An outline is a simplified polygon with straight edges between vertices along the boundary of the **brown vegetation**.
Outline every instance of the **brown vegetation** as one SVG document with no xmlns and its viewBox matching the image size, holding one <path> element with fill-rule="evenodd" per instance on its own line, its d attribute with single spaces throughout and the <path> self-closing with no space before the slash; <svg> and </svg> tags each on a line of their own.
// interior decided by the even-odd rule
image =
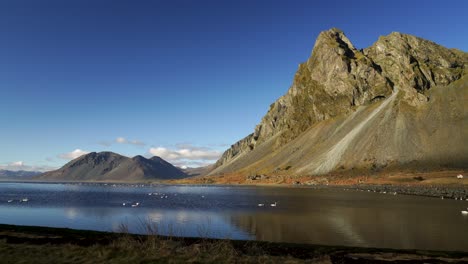
<svg viewBox="0 0 468 264">
<path fill-rule="evenodd" d="M 348 171 L 342 173 L 338 172 L 331 174 L 315 176 L 300 176 L 282 175 L 278 173 L 267 175 L 259 175 L 255 178 L 241 173 L 233 173 L 208 176 L 201 176 L 177 180 L 168 181 L 168 183 L 185 184 L 234 184 L 257 185 L 318 185 L 322 184 L 339 185 L 370 184 L 381 185 L 381 184 L 406 185 L 412 185 L 416 186 L 421 185 L 427 186 L 434 185 L 436 186 L 441 185 L 468 186 L 468 176 L 461 179 L 457 179 L 457 174 L 468 175 L 468 171 L 464 170 L 446 170 L 426 172 L 409 171 L 382 172 L 358 171 L 354 172 Z"/>
<path fill-rule="evenodd" d="M 247 241 L 221 240 L 212 239 L 164 237 L 155 235 L 133 235 L 126 233 L 110 233 L 53 228 L 0 225 L 0 258 L 3 263 L 387 263 L 391 261 L 395 263 L 456 263 L 468 261 L 468 253 L 460 252 L 447 252 L 361 248 L 309 245 Z"/>
</svg>

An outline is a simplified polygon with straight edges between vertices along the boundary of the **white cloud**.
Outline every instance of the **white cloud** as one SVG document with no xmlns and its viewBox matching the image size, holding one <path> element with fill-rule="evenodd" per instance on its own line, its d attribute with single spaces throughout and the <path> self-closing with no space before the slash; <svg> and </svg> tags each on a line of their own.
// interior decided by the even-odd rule
<svg viewBox="0 0 468 264">
<path fill-rule="evenodd" d="M 195 161 L 183 160 L 185 161 L 180 161 L 170 162 L 175 166 L 184 169 L 189 168 L 193 168 L 202 167 L 206 166 L 211 165 L 215 162 L 215 160 L 205 161 Z"/>
<path fill-rule="evenodd" d="M 147 145 L 143 142 L 138 140 L 129 140 L 123 137 L 119 137 L 115 139 L 115 142 L 119 144 L 129 144 L 133 145 L 142 146 Z"/>
<path fill-rule="evenodd" d="M 13 162 L 9 164 L 9 166 L 16 167 L 20 167 L 24 166 L 24 162 L 22 161 L 15 161 L 17 162 Z"/>
<path fill-rule="evenodd" d="M 74 151 L 66 153 L 60 154 L 59 157 L 63 159 L 72 160 L 77 158 L 81 156 L 89 153 L 90 152 L 79 149 L 75 149 Z"/>
<path fill-rule="evenodd" d="M 133 140 L 129 141 L 129 143 L 135 145 L 142 146 L 147 145 L 145 143 L 137 140 Z"/>
<path fill-rule="evenodd" d="M 122 137 L 117 137 L 115 141 L 118 143 L 123 144 L 127 143 L 127 140 L 126 139 Z"/>
<path fill-rule="evenodd" d="M 217 160 L 222 153 L 218 151 L 214 150 L 204 150 L 186 149 L 172 150 L 162 147 L 158 147 L 156 148 L 150 148 L 149 152 L 153 155 L 162 157 L 163 159 L 172 160 Z"/>
<path fill-rule="evenodd" d="M 187 144 L 179 144 L 181 145 L 176 145 L 176 149 L 171 149 L 163 147 L 153 147 L 148 150 L 151 155 L 158 156 L 177 166 L 181 167 L 185 166 L 190 167 L 196 167 L 206 165 L 213 163 L 221 156 L 222 152 L 215 150 L 203 147 L 198 147 Z"/>
</svg>

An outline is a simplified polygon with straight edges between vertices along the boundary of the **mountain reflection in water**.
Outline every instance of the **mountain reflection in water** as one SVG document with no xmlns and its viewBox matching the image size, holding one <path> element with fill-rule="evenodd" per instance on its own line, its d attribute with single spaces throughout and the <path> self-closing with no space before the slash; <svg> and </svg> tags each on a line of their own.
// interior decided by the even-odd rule
<svg viewBox="0 0 468 264">
<path fill-rule="evenodd" d="M 149 186 L 145 187 L 90 185 L 0 183 L 0 223 L 24 225 L 33 225 L 109 231 L 121 231 L 123 224 L 130 232 L 139 233 L 156 232 L 163 235 L 184 236 L 196 236 L 239 239 L 252 239 L 283 242 L 375 247 L 431 249 L 436 250 L 468 250 L 468 217 L 461 215 L 460 211 L 468 206 L 467 201 L 443 200 L 434 198 L 352 191 L 347 191 L 336 188 L 325 188 L 319 189 L 305 188 L 207 186 Z M 122 203 L 140 202 L 139 206 L 134 208 Z M 29 198 L 29 202 L 19 202 L 19 198 Z M 277 201 L 277 207 L 269 206 Z"/>
</svg>

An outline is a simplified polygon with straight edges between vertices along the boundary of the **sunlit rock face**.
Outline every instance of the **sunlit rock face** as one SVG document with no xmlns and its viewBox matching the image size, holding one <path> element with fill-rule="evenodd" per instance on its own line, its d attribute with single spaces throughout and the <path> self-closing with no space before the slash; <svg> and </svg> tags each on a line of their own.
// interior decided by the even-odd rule
<svg viewBox="0 0 468 264">
<path fill-rule="evenodd" d="M 281 170 L 282 166 L 292 168 L 286 173 L 321 174 L 341 168 L 365 168 L 373 166 L 399 166 L 410 162 L 457 166 L 466 162 L 468 152 L 462 143 L 467 137 L 460 134 L 467 129 L 466 112 L 463 108 L 462 98 L 466 98 L 467 90 L 466 65 L 468 61 L 468 54 L 459 50 L 446 48 L 429 41 L 406 34 L 394 33 L 380 38 L 369 48 L 358 51 L 341 30 L 334 28 L 320 33 L 316 41 L 310 58 L 299 66 L 291 86 L 287 93 L 274 102 L 253 133 L 231 146 L 217 162 L 211 174 L 230 172 L 259 172 L 270 173 Z M 443 148 L 438 150 L 429 145 L 440 142 Z M 331 158 L 333 162 L 324 168 L 322 163 Z"/>
</svg>

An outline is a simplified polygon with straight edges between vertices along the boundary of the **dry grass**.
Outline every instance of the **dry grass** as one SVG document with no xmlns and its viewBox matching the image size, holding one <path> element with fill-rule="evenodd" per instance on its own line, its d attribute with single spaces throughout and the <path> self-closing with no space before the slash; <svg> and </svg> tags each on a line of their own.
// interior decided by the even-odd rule
<svg viewBox="0 0 468 264">
<path fill-rule="evenodd" d="M 241 253 L 229 240 L 214 241 L 203 240 L 199 243 L 186 244 L 182 241 L 169 239 L 162 239 L 155 236 L 150 236 L 143 239 L 134 237 L 129 235 L 124 235 L 107 245 L 101 245 L 97 244 L 89 246 L 82 246 L 71 243 L 65 244 L 44 244 L 40 245 L 30 244 L 10 244 L 4 239 L 0 241 L 0 253 L 1 263 L 240 263 L 307 263 L 308 261 L 286 256 L 274 256 L 263 254 L 258 249 L 254 249 L 249 253 L 255 253 L 254 255 Z"/>
<path fill-rule="evenodd" d="M 408 263 L 439 263 L 463 261 L 468 261 L 468 253 L 458 252 L 441 252 L 339 247 L 261 242 L 255 241 L 214 240 L 216 239 L 166 237 L 154 235 L 133 235 L 128 233 L 109 233 L 52 228 L 0 225 L 0 263 L 147 263 L 373 263 L 377 260 L 390 256 L 397 261 L 403 259 Z M 157 230 L 155 225 L 142 222 L 152 234 Z M 129 230 L 125 225 L 121 225 L 121 231 Z"/>
<path fill-rule="evenodd" d="M 338 173 L 316 176 L 274 175 L 276 174 L 268 175 L 267 179 L 255 180 L 248 179 L 247 175 L 239 173 L 234 173 L 209 176 L 200 176 L 181 180 L 167 181 L 167 183 L 180 184 L 232 184 L 255 185 L 285 185 L 314 183 L 319 184 L 344 185 L 350 185 L 362 183 L 369 184 L 389 184 L 419 185 L 423 186 L 432 185 L 447 185 L 468 186 L 468 171 L 464 170 L 442 170 L 440 171 L 421 172 L 415 171 L 407 171 L 364 173 L 358 171 L 354 173 Z M 459 174 L 465 175 L 465 179 L 457 179 L 455 176 Z M 414 179 L 421 176 L 424 180 L 422 182 Z"/>
</svg>

